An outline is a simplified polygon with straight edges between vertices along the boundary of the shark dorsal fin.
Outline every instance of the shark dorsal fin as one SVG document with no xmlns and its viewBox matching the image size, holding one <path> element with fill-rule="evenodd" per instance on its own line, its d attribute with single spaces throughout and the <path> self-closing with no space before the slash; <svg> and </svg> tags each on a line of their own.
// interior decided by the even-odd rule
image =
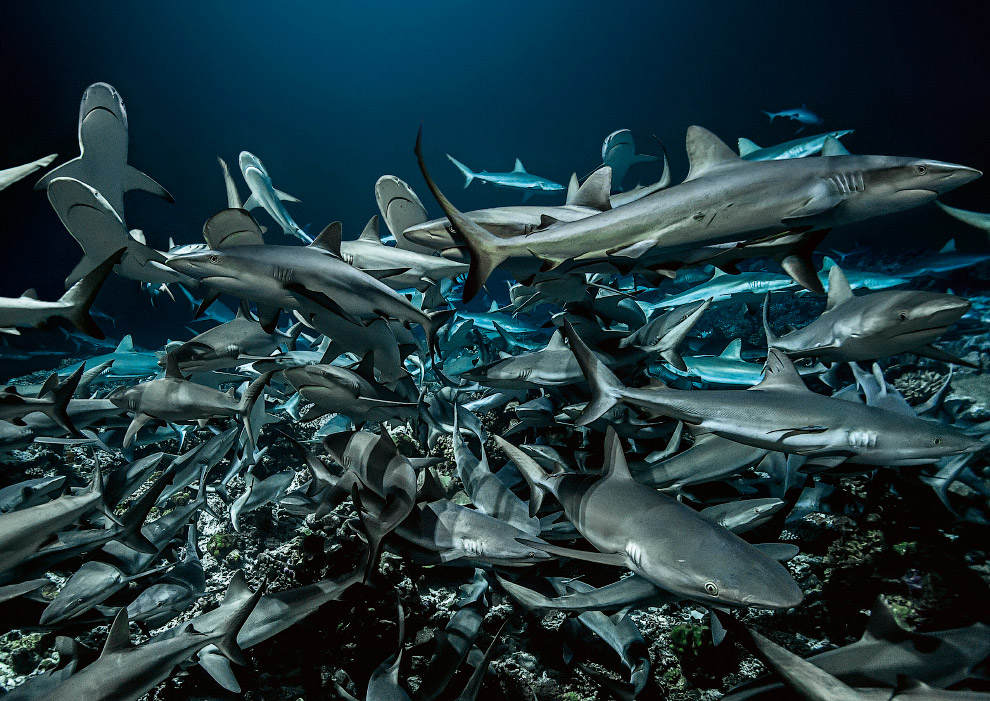
<svg viewBox="0 0 990 701">
<path fill-rule="evenodd" d="M 561 329 L 559 327 L 553 334 L 546 347 L 547 350 L 554 350 L 565 349 L 567 348 L 563 334 Z"/>
<path fill-rule="evenodd" d="M 488 310 L 488 313 L 492 313 L 498 311 L 499 308 L 496 300 L 492 300 L 491 304 Z"/>
<path fill-rule="evenodd" d="M 878 597 L 872 608 L 866 628 L 861 639 L 863 640 L 899 642 L 910 636 L 910 632 L 903 628 L 897 623 L 892 610 L 883 597 Z"/>
<path fill-rule="evenodd" d="M 950 239 L 939 251 L 939 253 L 945 253 L 956 252 L 956 245 L 954 239 Z"/>
<path fill-rule="evenodd" d="M 132 336 L 129 334 L 122 338 L 117 347 L 115 352 L 119 353 L 132 352 L 134 351 L 133 341 Z"/>
<path fill-rule="evenodd" d="M 718 267 L 714 267 L 711 279 L 709 280 L 713 280 L 721 276 L 728 275 L 725 271 Z"/>
<path fill-rule="evenodd" d="M 226 592 L 222 605 L 226 605 L 252 596 L 252 593 L 249 588 L 242 570 L 237 570 L 231 579 Z"/>
<path fill-rule="evenodd" d="M 738 148 L 740 157 L 744 157 L 756 151 L 762 150 L 762 148 L 750 139 L 740 137 L 738 140 Z"/>
<path fill-rule="evenodd" d="M 514 167 L 512 172 L 521 173 L 525 173 L 527 172 L 520 159 L 516 158 Z"/>
<path fill-rule="evenodd" d="M 735 360 L 741 360 L 741 348 L 742 342 L 740 338 L 736 338 L 728 344 L 719 357 L 724 359 Z"/>
<path fill-rule="evenodd" d="M 122 607 L 115 618 L 109 630 L 108 636 L 102 651 L 101 657 L 123 651 L 133 647 L 129 637 L 129 621 L 126 607 Z"/>
<path fill-rule="evenodd" d="M 836 262 L 830 256 L 825 256 L 823 260 L 822 268 L 822 272 L 829 272 L 832 268 L 836 266 Z"/>
<path fill-rule="evenodd" d="M 29 288 L 22 293 L 21 298 L 25 298 L 38 300 L 38 295 L 37 291 L 33 288 Z"/>
<path fill-rule="evenodd" d="M 559 222 L 559 220 L 549 215 L 545 214 L 541 214 L 539 223 L 537 226 L 536 230 L 542 230 L 547 228 Z"/>
<path fill-rule="evenodd" d="M 323 230 L 309 246 L 326 251 L 338 257 L 342 256 L 340 250 L 342 232 L 342 226 L 339 221 L 335 221 L 326 226 Z"/>
<path fill-rule="evenodd" d="M 765 365 L 763 378 L 760 383 L 751 388 L 762 390 L 791 390 L 810 391 L 803 382 L 790 359 L 782 351 L 770 347 Z"/>
<path fill-rule="evenodd" d="M 603 166 L 594 171 L 580 187 L 573 197 L 569 197 L 567 204 L 592 208 L 602 212 L 611 209 L 609 194 L 611 189 L 612 170 L 610 166 Z"/>
<path fill-rule="evenodd" d="M 621 442 L 614 429 L 610 425 L 606 432 L 604 447 L 604 461 L 603 465 L 604 475 L 604 479 L 614 479 L 633 480 L 622 448 Z"/>
<path fill-rule="evenodd" d="M 129 236 L 134 240 L 142 244 L 146 244 L 146 237 L 144 231 L 140 229 L 131 229 L 129 232 Z"/>
<path fill-rule="evenodd" d="M 827 293 L 827 298 L 826 311 L 830 310 L 854 297 L 849 283 L 844 273 L 838 265 L 833 265 L 829 270 L 829 285 Z"/>
<path fill-rule="evenodd" d="M 821 155 L 826 157 L 831 156 L 851 155 L 847 148 L 837 139 L 833 136 L 829 135 L 825 137 L 822 150 Z"/>
<path fill-rule="evenodd" d="M 181 379 L 185 379 L 179 368 L 178 362 L 174 353 L 168 353 L 166 356 L 166 370 L 165 374 L 167 378 Z"/>
<path fill-rule="evenodd" d="M 690 166 L 688 175 L 685 182 L 698 178 L 724 165 L 738 161 L 739 157 L 721 140 L 713 133 L 702 127 L 694 125 L 688 128 L 686 139 L 686 148 Z"/>
<path fill-rule="evenodd" d="M 381 243 L 379 232 L 379 219 L 378 215 L 373 215 L 369 220 L 359 237 L 359 240 L 377 243 Z"/>
<path fill-rule="evenodd" d="M 576 173 L 573 172 L 568 183 L 566 199 L 565 200 L 565 205 L 569 205 L 573 204 L 573 200 L 579 189 L 579 182 Z"/>
</svg>

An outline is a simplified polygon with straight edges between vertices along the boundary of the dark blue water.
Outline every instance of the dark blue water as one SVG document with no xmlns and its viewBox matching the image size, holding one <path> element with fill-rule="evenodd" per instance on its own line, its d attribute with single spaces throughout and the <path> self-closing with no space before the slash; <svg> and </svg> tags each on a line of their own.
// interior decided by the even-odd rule
<svg viewBox="0 0 990 701">
<path fill-rule="evenodd" d="M 518 203 L 521 196 L 477 183 L 462 192 L 463 179 L 442 154 L 449 152 L 475 169 L 509 170 L 518 156 L 531 172 L 565 183 L 573 170 L 582 176 L 599 163 L 602 138 L 617 128 L 632 128 L 642 149 L 656 152 L 651 133 L 666 142 L 677 182 L 687 171 L 682 135 L 690 123 L 707 126 L 733 146 L 740 135 L 767 145 L 793 138 L 796 124 L 769 121 L 759 110 L 780 110 L 805 103 L 825 119 L 827 129 L 855 128 L 845 142 L 852 152 L 933 157 L 990 170 L 990 141 L 986 137 L 988 61 L 982 17 L 960 4 L 910 1 L 830 5 L 781 2 L 639 3 L 292 3 L 254 2 L 175 5 L 152 3 L 4 3 L 4 38 L 0 45 L 5 87 L 0 118 L 0 167 L 22 163 L 51 152 L 75 156 L 78 102 L 86 86 L 98 80 L 112 83 L 124 96 L 131 124 L 131 162 L 163 184 L 177 199 L 171 205 L 140 192 L 127 195 L 127 224 L 145 230 L 152 245 L 201 241 L 202 222 L 226 203 L 216 155 L 233 163 L 244 148 L 263 159 L 276 185 L 303 200 L 289 211 L 314 234 L 333 219 L 342 220 L 347 239 L 355 237 L 376 208 L 373 187 L 380 174 L 392 173 L 412 183 L 434 215 L 439 213 L 421 180 L 412 151 L 417 128 L 423 121 L 425 152 L 440 185 L 462 209 Z M 0 294 L 12 295 L 34 285 L 45 298 L 55 298 L 80 252 L 44 198 L 25 181 L 0 194 L 5 246 Z M 833 234 L 832 246 L 863 239 L 885 246 L 937 247 L 952 235 L 964 246 L 986 245 L 979 234 L 928 208 Z M 143 343 L 154 346 L 181 329 L 179 308 L 154 313 L 134 282 L 114 278 L 100 303 Z M 990 210 L 986 178 L 949 195 L 949 204 Z M 639 165 L 626 182 L 655 180 L 659 170 Z"/>
</svg>

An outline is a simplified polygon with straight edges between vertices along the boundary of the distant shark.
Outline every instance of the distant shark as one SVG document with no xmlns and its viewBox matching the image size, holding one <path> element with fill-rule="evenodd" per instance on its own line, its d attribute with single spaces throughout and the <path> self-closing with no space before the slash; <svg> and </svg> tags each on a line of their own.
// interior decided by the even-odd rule
<svg viewBox="0 0 990 701">
<path fill-rule="evenodd" d="M 564 190 L 565 186 L 542 177 L 533 175 L 527 172 L 520 159 L 516 158 L 514 169 L 510 172 L 501 172 L 473 171 L 462 163 L 448 154 L 448 158 L 462 173 L 465 177 L 465 189 L 475 179 L 490 183 L 496 186 L 524 190 L 524 200 L 529 198 L 533 191 L 557 191 Z"/>
<path fill-rule="evenodd" d="M 605 139 L 602 146 L 602 163 L 611 167 L 613 179 L 616 186 L 620 188 L 624 178 L 631 166 L 635 164 L 660 160 L 657 156 L 636 153 L 634 139 L 630 130 L 622 129 L 614 132 Z"/>
<path fill-rule="evenodd" d="M 775 113 L 763 111 L 770 119 L 771 123 L 777 117 L 787 118 L 791 120 L 796 121 L 802 125 L 798 130 L 798 132 L 802 131 L 806 126 L 819 126 L 825 122 L 822 118 L 807 108 L 803 103 L 800 108 L 796 108 L 784 110 Z"/>
<path fill-rule="evenodd" d="M 776 160 L 807 157 L 821 152 L 827 137 L 838 139 L 854 132 L 852 130 L 833 131 L 792 140 L 766 148 L 759 146 L 749 139 L 739 137 L 738 142 L 739 155 L 743 160 L 754 161 Z"/>
<path fill-rule="evenodd" d="M 297 198 L 274 188 L 270 176 L 259 158 L 246 151 L 242 151 L 239 157 L 239 163 L 242 174 L 251 191 L 251 195 L 243 204 L 243 209 L 250 210 L 259 206 L 263 207 L 282 228 L 285 234 L 296 237 L 307 244 L 312 243 L 313 239 L 305 233 L 286 211 L 282 201 L 299 202 Z M 230 195 L 230 185 L 228 185 L 228 198 Z"/>
</svg>

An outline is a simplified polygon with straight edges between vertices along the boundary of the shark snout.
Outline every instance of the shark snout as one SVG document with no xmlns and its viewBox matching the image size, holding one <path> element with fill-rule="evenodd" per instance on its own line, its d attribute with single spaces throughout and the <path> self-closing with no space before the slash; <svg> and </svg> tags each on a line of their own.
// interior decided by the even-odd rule
<svg viewBox="0 0 990 701">
<path fill-rule="evenodd" d="M 936 173 L 941 176 L 933 182 L 933 190 L 939 194 L 946 192 L 976 180 L 983 175 L 982 171 L 962 165 L 947 163 L 939 163 L 935 169 Z"/>
</svg>

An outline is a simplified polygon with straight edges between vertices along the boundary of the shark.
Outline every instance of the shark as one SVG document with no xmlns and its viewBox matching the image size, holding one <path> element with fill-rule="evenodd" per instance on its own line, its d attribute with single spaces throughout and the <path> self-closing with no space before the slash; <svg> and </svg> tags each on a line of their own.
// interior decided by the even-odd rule
<svg viewBox="0 0 990 701">
<path fill-rule="evenodd" d="M 954 218 L 964 223 L 990 234 L 990 214 L 971 211 L 953 207 L 937 202 L 937 206 L 942 210 Z"/>
<path fill-rule="evenodd" d="M 20 395 L 15 387 L 9 386 L 0 392 L 0 419 L 16 424 L 23 424 L 22 417 L 28 413 L 41 412 L 50 418 L 71 435 L 77 437 L 81 435 L 72 424 L 67 412 L 68 405 L 83 375 L 83 369 L 79 368 L 61 383 L 58 374 L 53 372 L 39 390 L 36 397 L 27 397 Z"/>
<path fill-rule="evenodd" d="M 150 628 L 159 628 L 180 614 L 206 593 L 206 578 L 199 556 L 197 541 L 198 532 L 194 522 L 189 525 L 184 559 L 164 576 L 142 591 L 127 607 L 128 620 L 145 622 Z"/>
<path fill-rule="evenodd" d="M 696 434 L 711 434 L 771 451 L 803 455 L 834 464 L 844 462 L 889 465 L 925 464 L 946 456 L 981 451 L 986 445 L 959 431 L 894 410 L 817 394 L 808 389 L 784 352 L 770 347 L 761 383 L 746 390 L 672 390 L 657 379 L 644 389 L 629 389 L 593 354 L 569 324 L 565 322 L 565 332 L 592 391 L 592 399 L 577 423 L 582 426 L 590 423 L 620 401 L 658 415 L 681 420 L 693 426 Z"/>
<path fill-rule="evenodd" d="M 47 191 L 49 200 L 66 229 L 83 249 L 83 257 L 66 278 L 66 287 L 79 280 L 117 251 L 123 249 L 122 257 L 114 269 L 121 276 L 138 281 L 158 284 L 191 281 L 164 266 L 165 254 L 147 245 L 143 235 L 135 236 L 134 232 L 129 232 L 120 215 L 102 193 L 87 183 L 68 177 L 56 177 L 49 181 Z"/>
<path fill-rule="evenodd" d="M 777 112 L 771 112 L 763 111 L 764 114 L 768 116 L 771 122 L 776 118 L 785 118 L 797 122 L 802 125 L 798 130 L 798 132 L 802 131 L 806 126 L 821 126 L 825 121 L 819 116 L 807 108 L 803 103 L 801 107 L 788 109 Z"/>
<path fill-rule="evenodd" d="M 710 606 L 733 606 L 784 609 L 800 605 L 804 593 L 783 567 L 755 547 L 676 500 L 636 481 L 631 474 L 616 432 L 610 428 L 605 437 L 605 462 L 602 474 L 565 472 L 561 469 L 549 474 L 526 454 L 500 437 L 496 438 L 498 444 L 521 472 L 531 488 L 530 513 L 537 514 L 545 494 L 553 494 L 564 508 L 564 513 L 582 536 L 596 548 L 597 553 L 532 544 L 545 552 L 627 568 L 656 586 L 679 597 Z"/>
<path fill-rule="evenodd" d="M 779 337 L 771 332 L 768 321 L 768 302 L 764 308 L 764 321 L 769 345 L 791 358 L 812 357 L 831 362 L 852 362 L 879 358 L 906 352 L 942 359 L 950 358 L 949 354 L 931 345 L 970 309 L 970 301 L 954 295 L 911 290 L 904 291 L 884 290 L 858 296 L 854 294 L 840 267 L 836 265 L 829 270 L 829 287 L 825 311 L 808 325 Z"/>
<path fill-rule="evenodd" d="M 740 157 L 744 160 L 757 161 L 808 157 L 821 152 L 827 138 L 840 139 L 845 136 L 853 133 L 853 130 L 840 130 L 799 138 L 769 147 L 761 147 L 749 139 L 743 138 L 738 138 L 738 148 Z"/>
<path fill-rule="evenodd" d="M 659 366 L 665 371 L 683 377 L 688 378 L 694 382 L 715 385 L 740 386 L 753 386 L 759 383 L 763 376 L 763 364 L 748 362 L 741 357 L 742 341 L 738 338 L 731 341 L 718 356 L 682 356 L 686 369 L 682 370 L 668 363 Z M 813 366 L 798 365 L 797 369 L 802 376 L 821 373 L 826 369 L 823 365 L 817 364 Z"/>
<path fill-rule="evenodd" d="M 851 289 L 881 290 L 906 284 L 910 281 L 908 276 L 904 275 L 902 271 L 898 271 L 898 275 L 889 275 L 882 273 L 843 268 L 843 273 Z M 838 264 L 831 257 L 825 256 L 822 263 L 822 267 L 818 274 L 824 290 L 828 291 L 828 284 L 830 270 Z"/>
<path fill-rule="evenodd" d="M 375 196 L 379 211 L 395 243 L 397 248 L 431 254 L 433 249 L 413 242 L 404 236 L 403 232 L 412 227 L 420 225 L 428 220 L 427 210 L 412 188 L 404 181 L 393 175 L 382 175 L 375 184 Z"/>
<path fill-rule="evenodd" d="M 379 218 L 376 214 L 369 221 L 357 240 L 340 242 L 341 255 L 344 261 L 375 277 L 396 290 L 412 288 L 424 291 L 437 284 L 444 279 L 452 279 L 467 272 L 469 268 L 467 264 L 454 261 L 435 255 L 429 255 L 415 251 L 388 246 L 381 242 L 378 227 Z"/>
<path fill-rule="evenodd" d="M 55 179 L 65 178 L 82 182 L 101 195 L 120 220 L 124 219 L 123 195 L 128 190 L 142 190 L 174 203 L 174 198 L 159 184 L 146 174 L 128 164 L 128 148 L 129 130 L 127 113 L 122 99 L 117 90 L 107 83 L 98 82 L 91 85 L 84 91 L 80 105 L 78 127 L 79 156 L 51 170 L 34 185 L 36 190 L 48 188 Z"/>
<path fill-rule="evenodd" d="M 64 320 L 83 333 L 101 340 L 106 337 L 103 331 L 96 323 L 89 312 L 94 300 L 123 253 L 118 249 L 74 283 L 69 288 L 59 299 L 53 302 L 40 300 L 32 288 L 16 298 L 0 297 L 0 333 L 19 335 L 19 327 L 45 328 L 52 320 Z"/>
<path fill-rule="evenodd" d="M 503 172 L 473 171 L 462 163 L 448 154 L 447 157 L 464 176 L 466 189 L 476 178 L 480 181 L 490 183 L 498 187 L 515 189 L 524 191 L 524 199 L 528 199 L 533 192 L 549 192 L 565 190 L 565 186 L 545 178 L 528 173 L 522 163 L 520 159 L 516 158 L 514 167 L 511 172 Z"/>
<path fill-rule="evenodd" d="M 52 154 L 23 165 L 8 168 L 0 170 L 0 190 L 5 189 L 14 183 L 41 169 L 45 168 L 49 165 L 57 158 L 57 154 Z"/>
<path fill-rule="evenodd" d="M 424 328 L 429 346 L 433 350 L 437 331 L 454 312 L 443 310 L 428 314 L 412 306 L 410 302 L 383 283 L 347 264 L 340 256 L 341 225 L 334 221 L 309 246 L 284 246 L 266 245 L 260 242 L 260 232 L 255 228 L 249 239 L 251 244 L 225 246 L 205 252 L 172 257 L 167 262 L 167 266 L 199 281 L 213 290 L 203 303 L 214 301 L 222 293 L 255 301 L 267 309 L 258 309 L 262 327 L 269 332 L 275 329 L 279 309 L 326 311 L 354 324 L 365 325 L 376 319 L 396 319 L 408 323 L 416 323 Z"/>
<path fill-rule="evenodd" d="M 112 352 L 93 357 L 70 365 L 59 370 L 60 376 L 66 376 L 81 368 L 86 368 L 87 373 L 103 365 L 105 372 L 105 378 L 110 380 L 141 379 L 154 375 L 160 370 L 155 354 L 149 351 L 138 350 L 134 345 L 132 336 L 128 334 L 121 339 Z"/>
<path fill-rule="evenodd" d="M 467 218 L 449 202 L 433 181 L 422 158 L 421 133 L 415 150 L 425 179 L 432 193 L 471 251 L 471 269 L 464 287 L 463 300 L 470 301 L 495 269 L 508 260 L 535 258 L 551 268 L 573 260 L 589 261 L 628 258 L 633 261 L 645 255 L 685 256 L 698 247 L 747 242 L 829 228 L 915 207 L 933 201 L 939 194 L 979 178 L 983 173 L 973 168 L 933 160 L 882 156 L 835 155 L 814 159 L 793 159 L 753 162 L 743 161 L 712 133 L 700 126 L 689 127 L 685 141 L 691 167 L 684 182 L 622 207 L 572 222 L 546 222 L 546 226 L 524 237 L 500 238 Z M 803 285 L 820 292 L 804 239 L 796 239 L 797 253 L 783 258 L 784 270 Z"/>
<path fill-rule="evenodd" d="M 630 168 L 635 164 L 653 162 L 660 160 L 657 156 L 636 153 L 634 137 L 629 129 L 620 129 L 607 136 L 602 145 L 602 163 L 612 168 L 612 177 L 616 185 L 620 186 Z"/>
<path fill-rule="evenodd" d="M 414 417 L 417 413 L 417 403 L 406 396 L 390 389 L 374 380 L 373 375 L 374 355 L 369 353 L 366 361 L 356 370 L 325 364 L 319 364 L 283 369 L 285 378 L 306 400 L 314 403 L 317 409 L 306 412 L 304 421 L 311 421 L 327 413 L 342 413 L 360 425 L 369 421 L 379 422 L 392 419 L 401 420 Z"/>
<path fill-rule="evenodd" d="M 174 669 L 211 644 L 229 659 L 244 665 L 246 659 L 236 641 L 238 634 L 263 594 L 264 584 L 252 593 L 248 587 L 242 571 L 238 570 L 231 580 L 218 613 L 203 621 L 204 616 L 194 618 L 171 635 L 161 634 L 140 645 L 131 644 L 129 633 L 127 609 L 122 609 L 115 618 L 100 656 L 97 660 L 64 680 L 48 693 L 48 698 L 79 698 L 122 701 L 138 699 L 171 675 Z"/>
<path fill-rule="evenodd" d="M 253 381 L 238 400 L 232 387 L 227 393 L 191 382 L 182 375 L 173 356 L 168 362 L 164 377 L 130 387 L 118 388 L 107 397 L 118 408 L 133 412 L 134 416 L 124 438 L 124 445 L 128 446 L 142 426 L 155 419 L 171 423 L 185 423 L 220 417 L 241 417 L 248 435 L 254 435 L 249 420 L 250 411 L 271 378 L 272 373 L 265 373 Z"/>
<path fill-rule="evenodd" d="M 985 264 L 990 261 L 990 253 L 964 253 L 957 250 L 955 240 L 951 238 L 937 253 L 917 257 L 914 261 L 908 263 L 898 271 L 899 275 L 908 278 L 912 278 L 943 275 L 958 270 L 966 269 Z"/>
<path fill-rule="evenodd" d="M 299 227 L 285 209 L 282 201 L 298 202 L 298 199 L 274 188 L 271 178 L 260 159 L 246 151 L 241 151 L 238 160 L 242 175 L 251 192 L 249 198 L 243 203 L 242 208 L 249 211 L 260 206 L 281 226 L 285 234 L 296 238 L 307 244 L 312 243 L 312 238 Z"/>
<path fill-rule="evenodd" d="M 710 280 L 677 294 L 671 295 L 656 302 L 645 302 L 637 300 L 637 304 L 645 313 L 649 314 L 659 309 L 668 309 L 711 299 L 714 304 L 730 300 L 736 301 L 740 299 L 761 298 L 769 291 L 779 291 L 797 288 L 798 284 L 791 278 L 785 275 L 759 271 L 730 275 L 716 268 Z"/>
</svg>

